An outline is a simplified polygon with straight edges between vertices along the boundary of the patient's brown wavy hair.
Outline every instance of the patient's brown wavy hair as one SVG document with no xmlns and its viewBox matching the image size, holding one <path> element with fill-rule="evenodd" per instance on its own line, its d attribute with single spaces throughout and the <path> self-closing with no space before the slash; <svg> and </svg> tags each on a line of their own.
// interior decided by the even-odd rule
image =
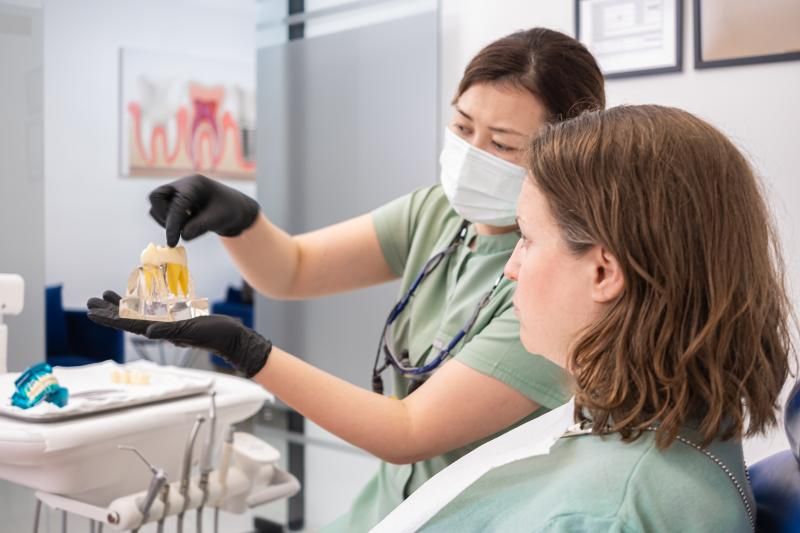
<svg viewBox="0 0 800 533">
<path fill-rule="evenodd" d="M 657 443 L 662 449 L 673 442 L 682 425 L 698 426 L 705 446 L 712 440 L 761 433 L 776 423 L 777 399 L 787 376 L 792 343 L 789 326 L 795 323 L 784 283 L 783 261 L 769 211 L 751 167 L 736 147 L 713 126 L 682 110 L 656 106 L 631 106 L 587 113 L 564 123 L 547 125 L 532 142 L 529 161 L 533 181 L 543 193 L 571 251 L 579 256 L 595 245 L 603 245 L 620 263 L 626 284 L 621 295 L 573 344 L 567 362 L 576 380 L 576 416 L 593 421 L 595 430 L 620 432 L 626 440 L 636 440 L 646 426 L 658 425 Z"/>
</svg>

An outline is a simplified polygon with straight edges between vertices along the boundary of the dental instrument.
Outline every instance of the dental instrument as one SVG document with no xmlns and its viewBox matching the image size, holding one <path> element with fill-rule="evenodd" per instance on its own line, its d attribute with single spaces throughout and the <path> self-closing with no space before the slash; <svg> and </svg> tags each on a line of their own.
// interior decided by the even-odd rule
<svg viewBox="0 0 800 533">
<path fill-rule="evenodd" d="M 135 447 L 123 445 L 119 445 L 118 449 L 134 452 L 147 466 L 153 474 L 146 495 L 139 503 L 139 509 L 142 514 L 141 524 L 145 524 L 148 520 L 150 510 L 157 496 L 161 493 L 163 488 L 167 483 L 167 475 L 165 471 L 152 465 Z M 138 533 L 138 527 L 133 530 L 133 533 Z"/>
<path fill-rule="evenodd" d="M 40 516 L 41 516 L 42 501 L 37 498 L 36 501 L 34 517 L 33 533 L 38 533 L 39 529 Z"/>
<path fill-rule="evenodd" d="M 218 472 L 218 479 L 221 489 L 219 501 L 223 502 L 227 494 L 227 479 L 234 439 L 234 428 L 232 425 L 227 428 L 224 438 L 220 466 Z M 219 505 L 214 509 L 214 533 L 218 533 L 219 525 Z"/>
<path fill-rule="evenodd" d="M 209 477 L 212 470 L 212 456 L 213 452 L 216 427 L 216 414 L 215 393 L 213 390 L 210 395 L 209 423 L 207 427 L 207 437 L 201 454 L 199 487 L 202 492 L 202 498 L 196 514 L 197 533 L 202 533 L 202 513 L 208 497 L 208 487 Z"/>
<path fill-rule="evenodd" d="M 177 522 L 177 533 L 183 533 L 183 522 L 185 511 L 188 509 L 190 501 L 190 483 L 192 459 L 194 445 L 201 426 L 205 421 L 205 417 L 199 415 L 196 419 L 186 443 L 186 447 L 184 451 L 183 460 L 183 467 L 179 492 L 183 499 L 183 505 L 181 510 L 178 515 Z"/>
<path fill-rule="evenodd" d="M 222 489 L 219 469 L 209 477 L 209 494 L 207 504 L 235 514 L 240 514 L 254 507 L 276 500 L 290 497 L 300 491 L 300 483 L 290 474 L 275 465 L 280 456 L 279 452 L 267 444 L 247 433 L 236 433 L 230 455 L 229 469 L 224 473 L 225 485 L 225 497 L 221 499 Z M 52 509 L 67 512 L 108 525 L 115 531 L 139 529 L 143 532 L 141 506 L 148 490 L 139 490 L 98 506 L 56 494 L 37 491 L 34 496 Z M 176 516 L 183 509 L 180 499 L 173 501 L 172 509 L 167 511 L 154 503 L 150 512 L 150 520 L 165 516 Z M 200 496 L 195 486 L 200 476 L 194 476 L 190 481 L 191 498 L 189 502 L 189 509 L 196 509 L 200 502 Z M 136 476 L 141 487 L 145 480 L 136 475 L 144 470 L 128 468 L 127 462 L 117 460 L 127 475 Z M 180 479 L 170 484 L 172 495 L 179 491 Z M 218 416 L 224 411 L 218 409 Z M 119 455 L 116 444 L 114 448 Z"/>
<path fill-rule="evenodd" d="M 170 508 L 169 507 L 169 497 L 171 485 L 167 482 L 161 490 L 160 499 L 164 508 L 163 512 L 160 518 L 157 523 L 157 533 L 163 533 L 164 529 L 164 524 L 166 516 L 168 516 Z"/>
</svg>

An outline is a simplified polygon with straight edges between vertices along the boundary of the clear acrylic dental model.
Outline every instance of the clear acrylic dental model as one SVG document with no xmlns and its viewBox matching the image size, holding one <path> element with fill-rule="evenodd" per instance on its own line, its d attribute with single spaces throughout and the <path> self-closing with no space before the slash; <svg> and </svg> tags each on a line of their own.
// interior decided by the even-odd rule
<svg viewBox="0 0 800 533">
<path fill-rule="evenodd" d="M 196 298 L 192 281 L 189 271 L 185 247 L 179 246 L 174 248 L 158 246 L 150 243 L 141 254 L 140 265 L 130 275 L 126 292 L 120 303 L 120 317 L 125 318 L 161 321 L 179 321 L 209 314 L 208 298 Z"/>
</svg>

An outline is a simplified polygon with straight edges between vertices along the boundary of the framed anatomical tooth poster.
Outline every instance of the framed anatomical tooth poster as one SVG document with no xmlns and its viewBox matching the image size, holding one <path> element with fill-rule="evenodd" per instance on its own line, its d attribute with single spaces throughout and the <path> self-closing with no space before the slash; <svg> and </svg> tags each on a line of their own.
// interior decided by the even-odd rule
<svg viewBox="0 0 800 533">
<path fill-rule="evenodd" d="M 122 49 L 120 53 L 120 171 L 123 176 L 138 177 L 176 177 L 199 173 L 222 179 L 255 180 L 255 139 L 256 127 L 255 94 L 255 66 L 253 61 L 209 59 L 142 50 Z"/>
</svg>

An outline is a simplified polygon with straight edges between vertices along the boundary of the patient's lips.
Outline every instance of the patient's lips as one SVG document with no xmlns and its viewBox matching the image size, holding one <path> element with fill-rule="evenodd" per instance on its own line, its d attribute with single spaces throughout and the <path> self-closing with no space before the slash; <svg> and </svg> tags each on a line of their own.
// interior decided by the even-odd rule
<svg viewBox="0 0 800 533">
<path fill-rule="evenodd" d="M 151 243 L 143 251 L 140 258 L 140 266 L 134 270 L 129 278 L 126 295 L 120 303 L 120 317 L 125 318 L 136 318 L 163 321 L 183 320 L 208 314 L 208 300 L 204 298 L 196 298 L 188 267 L 188 263 L 184 247 L 180 246 L 174 248 L 157 246 Z"/>
</svg>

